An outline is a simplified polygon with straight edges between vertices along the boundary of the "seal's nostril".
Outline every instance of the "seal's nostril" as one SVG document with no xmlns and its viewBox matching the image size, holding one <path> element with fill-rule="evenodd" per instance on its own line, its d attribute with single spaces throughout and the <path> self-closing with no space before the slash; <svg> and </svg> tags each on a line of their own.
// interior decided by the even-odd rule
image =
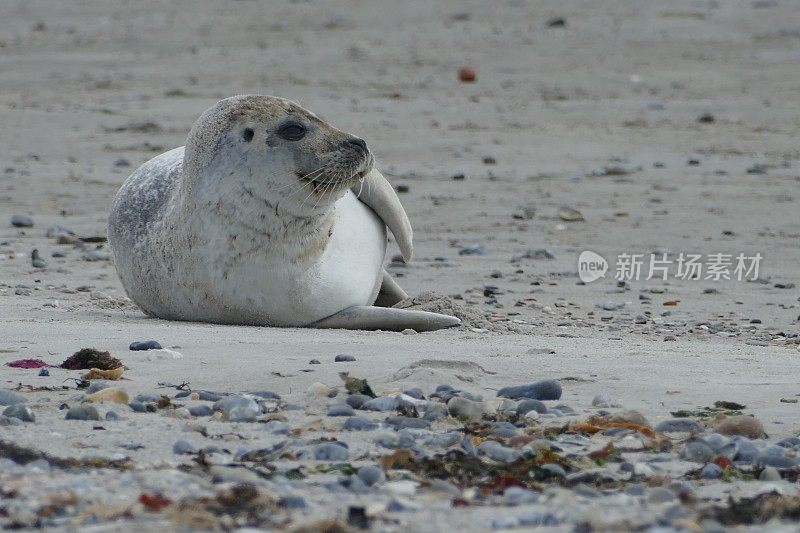
<svg viewBox="0 0 800 533">
<path fill-rule="evenodd" d="M 359 138 L 353 138 L 348 140 L 348 142 L 359 147 L 362 150 L 366 152 L 367 151 L 367 147 L 366 143 L 363 139 Z"/>
</svg>

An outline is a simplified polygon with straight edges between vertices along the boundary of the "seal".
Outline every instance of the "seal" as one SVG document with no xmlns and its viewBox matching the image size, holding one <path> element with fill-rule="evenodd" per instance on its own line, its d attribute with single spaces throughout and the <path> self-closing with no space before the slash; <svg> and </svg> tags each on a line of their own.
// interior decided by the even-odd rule
<svg viewBox="0 0 800 533">
<path fill-rule="evenodd" d="M 229 324 L 269 326 L 430 331 L 460 324 L 459 319 L 446 315 L 390 307 L 408 296 L 383 269 L 389 227 L 406 261 L 413 255 L 411 224 L 393 188 L 374 166 L 374 158 L 364 140 L 340 130 L 290 100 L 266 95 L 245 95 L 223 99 L 201 115 L 191 129 L 185 145 L 155 157 L 138 168 L 120 188 L 109 214 L 108 237 L 118 275 L 128 295 L 147 315 L 164 319 Z"/>
</svg>

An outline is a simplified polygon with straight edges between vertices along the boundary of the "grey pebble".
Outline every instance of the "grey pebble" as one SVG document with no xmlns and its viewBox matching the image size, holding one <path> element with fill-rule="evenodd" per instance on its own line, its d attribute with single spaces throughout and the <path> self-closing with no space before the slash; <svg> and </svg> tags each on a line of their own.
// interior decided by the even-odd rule
<svg viewBox="0 0 800 533">
<path fill-rule="evenodd" d="M 91 394 L 110 387 L 111 385 L 104 381 L 92 381 L 88 388 L 85 390 L 86 394 Z"/>
<path fill-rule="evenodd" d="M 703 479 L 720 479 L 723 474 L 722 468 L 714 463 L 707 463 L 703 468 L 700 473 L 700 477 Z"/>
<path fill-rule="evenodd" d="M 222 394 L 217 393 L 208 391 L 201 391 L 203 390 L 197 392 L 200 400 L 207 401 L 212 401 L 216 402 L 226 397 Z"/>
<path fill-rule="evenodd" d="M 655 431 L 667 433 L 669 432 L 678 433 L 688 433 L 701 430 L 700 426 L 696 421 L 686 418 L 677 418 L 673 419 L 665 420 L 656 425 Z"/>
<path fill-rule="evenodd" d="M 343 446 L 333 443 L 321 443 L 313 447 L 313 453 L 314 459 L 322 461 L 346 461 L 349 457 L 349 450 Z"/>
<path fill-rule="evenodd" d="M 699 441 L 693 441 L 686 444 L 686 445 L 681 452 L 681 457 L 689 461 L 700 463 L 708 463 L 714 456 L 714 452 L 705 442 Z"/>
<path fill-rule="evenodd" d="M 481 443 L 478 447 L 479 452 L 494 460 L 506 463 L 510 463 L 519 458 L 520 454 L 517 450 L 507 447 L 495 441 L 488 440 Z"/>
<path fill-rule="evenodd" d="M 176 440 L 173 446 L 173 453 L 177 455 L 192 454 L 197 452 L 197 448 L 186 440 Z"/>
<path fill-rule="evenodd" d="M 307 505 L 305 500 L 302 496 L 294 495 L 281 497 L 278 503 L 281 507 L 289 509 L 298 509 L 305 508 Z"/>
<path fill-rule="evenodd" d="M 350 406 L 355 409 L 360 409 L 363 404 L 373 399 L 369 396 L 361 394 L 352 394 L 347 397 L 345 401 Z"/>
<path fill-rule="evenodd" d="M 675 494 L 669 489 L 664 487 L 656 487 L 651 489 L 648 495 L 648 501 L 652 503 L 665 503 L 674 501 L 676 498 Z"/>
<path fill-rule="evenodd" d="M 213 415 L 213 411 L 212 407 L 206 404 L 202 404 L 204 405 L 200 405 L 189 407 L 188 409 L 191 415 L 197 417 L 209 416 Z"/>
<path fill-rule="evenodd" d="M 775 467 L 771 466 L 766 466 L 761 472 L 758 479 L 761 481 L 779 481 L 782 479 L 780 473 Z"/>
<path fill-rule="evenodd" d="M 565 478 L 567 474 L 563 467 L 556 463 L 548 463 L 541 466 L 541 469 L 548 477 Z"/>
<path fill-rule="evenodd" d="M 147 412 L 147 408 L 145 404 L 140 401 L 134 400 L 127 405 L 135 412 L 139 412 L 140 413 Z"/>
<path fill-rule="evenodd" d="M 389 425 L 390 425 L 397 431 L 405 429 L 428 429 L 430 426 L 430 422 L 424 419 L 401 416 L 394 417 L 389 417 L 384 421 Z"/>
<path fill-rule="evenodd" d="M 17 404 L 24 403 L 28 400 L 26 398 L 14 392 L 8 390 L 0 389 L 0 405 L 12 405 Z"/>
<path fill-rule="evenodd" d="M 356 361 L 355 357 L 349 354 L 340 354 L 335 356 L 334 361 L 335 362 L 352 362 Z"/>
<path fill-rule="evenodd" d="M 372 465 L 366 465 L 359 468 L 357 474 L 358 478 L 367 486 L 370 487 L 385 480 L 385 474 L 379 467 Z"/>
<path fill-rule="evenodd" d="M 273 434 L 283 435 L 287 435 L 291 428 L 287 423 L 277 420 L 273 420 L 268 422 L 264 425 L 263 429 Z"/>
<path fill-rule="evenodd" d="M 360 410 L 381 411 L 392 411 L 396 409 L 399 403 L 396 397 L 380 397 L 371 399 L 360 406 Z"/>
<path fill-rule="evenodd" d="M 259 405 L 252 399 L 241 396 L 228 396 L 216 401 L 213 406 L 213 411 L 222 411 L 227 417 L 236 408 L 243 408 L 245 412 L 257 413 L 260 414 L 261 410 Z"/>
<path fill-rule="evenodd" d="M 115 411 L 111 410 L 105 413 L 105 420 L 108 421 L 115 421 L 119 420 L 119 416 Z"/>
<path fill-rule="evenodd" d="M 311 359 L 308 364 L 311 365 L 318 365 L 322 363 L 317 359 Z"/>
<path fill-rule="evenodd" d="M 96 408 L 90 405 L 77 405 L 69 408 L 64 419 L 69 420 L 100 420 L 99 414 Z"/>
<path fill-rule="evenodd" d="M 340 416 L 354 416 L 355 412 L 353 408 L 349 405 L 345 404 L 332 405 L 328 410 L 327 416 L 335 417 Z"/>
<path fill-rule="evenodd" d="M 754 465 L 758 467 L 773 467 L 777 469 L 795 469 L 798 465 L 796 458 L 769 454 L 767 453 L 762 453 L 757 456 L 753 462 Z"/>
<path fill-rule="evenodd" d="M 545 404 L 538 400 L 532 399 L 528 399 L 520 402 L 516 407 L 516 411 L 517 415 L 521 416 L 531 411 L 534 411 L 540 414 L 544 414 L 547 413 L 547 408 Z"/>
<path fill-rule="evenodd" d="M 526 398 L 541 400 L 557 400 L 561 398 L 562 392 L 561 386 L 556 380 L 549 379 L 525 385 L 507 387 L 500 389 L 497 393 L 497 397 L 504 397 L 513 399 Z"/>
<path fill-rule="evenodd" d="M 227 411 L 226 415 L 228 420 L 232 422 L 253 422 L 256 420 L 257 416 L 261 414 L 261 408 L 253 400 L 252 404 L 242 405 L 235 406 Z"/>
<path fill-rule="evenodd" d="M 33 227 L 34 223 L 33 219 L 26 215 L 14 214 L 11 218 L 11 225 L 14 227 Z"/>
<path fill-rule="evenodd" d="M 447 409 L 449 414 L 453 417 L 458 419 L 477 420 L 481 419 L 486 410 L 486 405 L 481 402 L 477 402 L 461 397 L 452 397 L 447 403 Z"/>
<path fill-rule="evenodd" d="M 378 426 L 376 423 L 364 417 L 355 416 L 347 419 L 342 427 L 343 430 L 368 431 L 376 429 Z"/>
<path fill-rule="evenodd" d="M 33 413 L 30 408 L 23 404 L 18 403 L 9 406 L 3 411 L 3 415 L 10 418 L 15 418 L 20 420 L 24 422 L 35 422 L 35 417 Z"/>
</svg>

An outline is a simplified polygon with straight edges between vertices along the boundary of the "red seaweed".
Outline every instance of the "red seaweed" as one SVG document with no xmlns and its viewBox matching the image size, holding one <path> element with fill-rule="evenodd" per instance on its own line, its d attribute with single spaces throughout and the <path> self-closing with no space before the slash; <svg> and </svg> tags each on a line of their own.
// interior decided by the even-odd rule
<svg viewBox="0 0 800 533">
<path fill-rule="evenodd" d="M 32 369 L 49 367 L 53 366 L 40 359 L 20 359 L 12 361 L 6 363 L 6 367 L 7 366 L 14 368 Z"/>
</svg>

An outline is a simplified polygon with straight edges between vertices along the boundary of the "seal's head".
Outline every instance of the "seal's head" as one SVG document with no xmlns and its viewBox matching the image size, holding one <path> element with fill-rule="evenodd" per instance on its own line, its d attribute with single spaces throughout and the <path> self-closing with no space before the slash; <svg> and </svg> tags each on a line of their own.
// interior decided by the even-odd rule
<svg viewBox="0 0 800 533">
<path fill-rule="evenodd" d="M 270 208 L 283 210 L 298 216 L 306 216 L 325 209 L 366 176 L 372 168 L 373 157 L 364 140 L 336 128 L 294 102 L 273 96 L 249 95 L 228 98 L 217 103 L 198 119 L 187 137 L 184 160 L 184 188 L 202 195 L 207 201 L 216 194 L 230 195 L 245 194 L 263 201 Z"/>
</svg>

